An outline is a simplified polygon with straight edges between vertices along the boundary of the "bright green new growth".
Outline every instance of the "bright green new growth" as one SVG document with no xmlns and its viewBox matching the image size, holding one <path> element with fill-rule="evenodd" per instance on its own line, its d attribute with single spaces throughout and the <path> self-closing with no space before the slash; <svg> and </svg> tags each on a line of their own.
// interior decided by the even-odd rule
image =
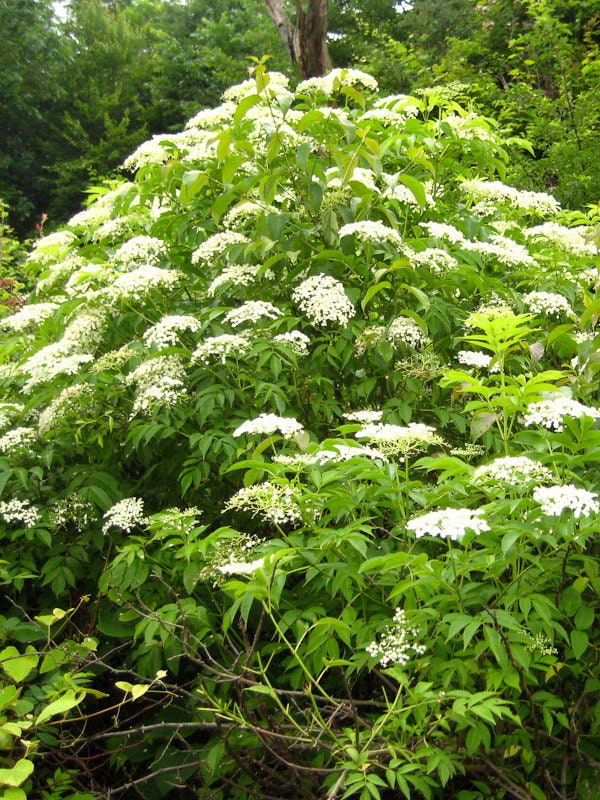
<svg viewBox="0 0 600 800">
<path fill-rule="evenodd" d="M 372 76 L 343 69 L 293 90 L 258 63 L 254 78 L 228 91 L 221 108 L 193 119 L 184 133 L 155 138 L 130 157 L 131 181 L 113 187 L 58 232 L 42 239 L 29 258 L 40 279 L 23 313 L 3 322 L 0 418 L 2 577 L 12 607 L 0 623 L 5 645 L 0 657 L 0 743 L 7 753 L 3 784 L 22 798 L 170 797 L 315 799 L 418 797 L 462 800 L 588 797 L 599 776 L 597 634 L 593 624 L 598 603 L 597 495 L 599 488 L 595 331 L 598 256 L 583 215 L 564 216 L 548 198 L 500 186 L 511 148 L 493 123 L 435 94 L 378 98 Z M 530 313 L 531 293 L 553 303 L 550 313 Z M 476 181 L 477 196 L 465 192 L 465 180 Z"/>
</svg>

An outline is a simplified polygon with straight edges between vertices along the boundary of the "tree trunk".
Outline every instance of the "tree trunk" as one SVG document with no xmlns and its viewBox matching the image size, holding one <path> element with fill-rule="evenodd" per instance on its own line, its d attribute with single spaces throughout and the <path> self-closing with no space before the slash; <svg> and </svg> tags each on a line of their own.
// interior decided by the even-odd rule
<svg viewBox="0 0 600 800">
<path fill-rule="evenodd" d="M 285 8 L 283 0 L 265 0 L 266 7 L 283 40 L 292 63 L 297 65 L 302 79 L 321 76 L 331 69 L 331 65 L 326 38 L 327 30 L 328 0 L 308 0 L 308 6 L 305 11 L 301 0 L 296 0 L 296 16 L 295 25 L 291 20 Z"/>
</svg>

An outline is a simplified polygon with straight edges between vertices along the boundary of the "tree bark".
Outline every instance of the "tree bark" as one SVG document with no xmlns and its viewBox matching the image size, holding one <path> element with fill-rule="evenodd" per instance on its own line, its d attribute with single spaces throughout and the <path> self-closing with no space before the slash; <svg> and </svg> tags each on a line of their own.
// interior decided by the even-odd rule
<svg viewBox="0 0 600 800">
<path fill-rule="evenodd" d="M 309 0 L 305 11 L 301 0 L 295 0 L 296 8 L 296 16 L 295 23 L 291 20 L 285 8 L 283 0 L 265 0 L 266 7 L 287 49 L 291 62 L 297 65 L 302 79 L 321 76 L 331 69 L 331 64 L 326 37 L 327 33 L 328 0 Z"/>
</svg>

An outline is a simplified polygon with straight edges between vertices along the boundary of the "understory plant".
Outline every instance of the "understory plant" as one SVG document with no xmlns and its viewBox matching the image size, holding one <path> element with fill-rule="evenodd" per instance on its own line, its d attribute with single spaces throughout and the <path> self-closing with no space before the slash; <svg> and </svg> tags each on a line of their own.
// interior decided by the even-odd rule
<svg viewBox="0 0 600 800">
<path fill-rule="evenodd" d="M 439 86 L 418 96 L 378 96 L 375 79 L 357 70 L 338 70 L 290 89 L 285 78 L 256 61 L 253 78 L 226 91 L 220 107 L 199 111 L 183 132 L 152 138 L 124 162 L 130 179 L 99 194 L 60 231 L 38 240 L 27 265 L 40 276 L 27 305 L 1 320 L 1 574 L 9 608 L 2 622 L 0 780 L 5 799 L 145 798 L 387 800 L 401 797 L 431 800 L 593 800 L 600 777 L 598 634 L 599 416 L 598 255 L 592 214 L 563 212 L 552 195 L 517 190 L 502 181 L 515 146 L 492 121 L 462 107 Z"/>
</svg>

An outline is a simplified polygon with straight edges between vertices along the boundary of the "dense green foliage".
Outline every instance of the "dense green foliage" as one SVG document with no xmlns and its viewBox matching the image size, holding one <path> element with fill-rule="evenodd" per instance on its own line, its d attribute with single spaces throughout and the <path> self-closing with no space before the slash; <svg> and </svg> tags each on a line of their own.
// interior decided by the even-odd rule
<svg viewBox="0 0 600 800">
<path fill-rule="evenodd" d="M 6 336 L 1 355 L 2 560 L 0 573 L 8 604 L 0 622 L 0 781 L 6 800 L 91 800 L 108 797 L 317 800 L 413 798 L 471 800 L 593 800 L 600 775 L 598 650 L 600 438 L 597 384 L 600 306 L 596 217 L 564 211 L 549 194 L 518 191 L 502 181 L 521 145 L 440 89 L 377 99 L 375 80 L 361 71 L 343 70 L 288 91 L 285 78 L 258 65 L 255 78 L 228 91 L 221 106 L 195 115 L 184 132 L 151 139 L 126 160 L 132 181 L 105 187 L 64 229 L 39 240 L 26 265 L 40 276 L 27 306 L 2 322 Z"/>
</svg>

